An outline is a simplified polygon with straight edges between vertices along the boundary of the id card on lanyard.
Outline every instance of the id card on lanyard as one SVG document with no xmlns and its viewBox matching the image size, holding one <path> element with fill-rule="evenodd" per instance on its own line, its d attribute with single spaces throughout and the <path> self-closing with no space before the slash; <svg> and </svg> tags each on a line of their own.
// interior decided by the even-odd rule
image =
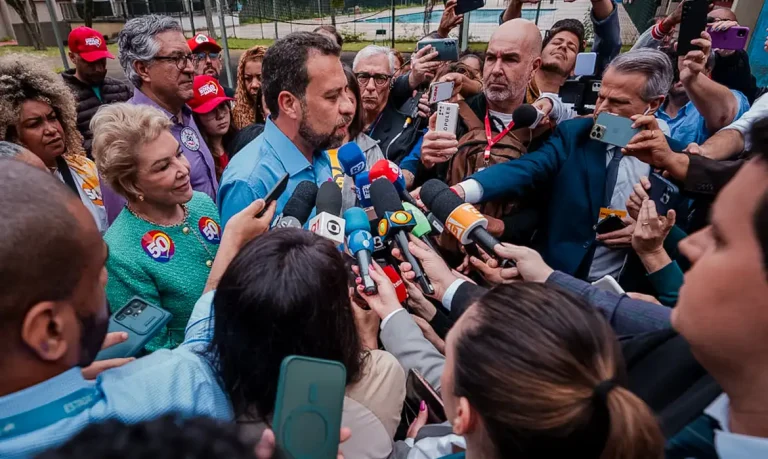
<svg viewBox="0 0 768 459">
<path fill-rule="evenodd" d="M 6 439 L 36 431 L 56 423 L 64 419 L 73 417 L 92 407 L 102 398 L 101 392 L 95 388 L 84 388 L 66 396 L 25 412 L 5 418 L 0 419 L 0 440 Z"/>
<path fill-rule="evenodd" d="M 497 143 L 505 136 L 507 135 L 514 126 L 514 121 L 512 121 L 496 136 L 492 138 L 492 134 L 488 110 L 486 110 L 485 125 L 485 130 L 487 142 L 487 145 L 484 151 L 484 160 L 486 167 L 489 163 L 490 157 L 492 147 Z"/>
</svg>

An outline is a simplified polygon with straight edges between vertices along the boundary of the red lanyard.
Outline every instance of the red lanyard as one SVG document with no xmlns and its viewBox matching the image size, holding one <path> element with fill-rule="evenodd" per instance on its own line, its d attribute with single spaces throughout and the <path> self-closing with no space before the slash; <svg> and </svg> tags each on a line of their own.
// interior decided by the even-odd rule
<svg viewBox="0 0 768 459">
<path fill-rule="evenodd" d="M 485 125 L 485 129 L 487 141 L 487 146 L 484 152 L 484 160 L 486 164 L 489 162 L 491 149 L 494 145 L 500 141 L 503 137 L 507 135 L 514 126 L 514 121 L 511 121 L 508 126 L 503 129 L 498 135 L 492 138 L 491 135 L 492 134 L 491 129 L 489 117 L 488 110 L 486 110 Z"/>
</svg>

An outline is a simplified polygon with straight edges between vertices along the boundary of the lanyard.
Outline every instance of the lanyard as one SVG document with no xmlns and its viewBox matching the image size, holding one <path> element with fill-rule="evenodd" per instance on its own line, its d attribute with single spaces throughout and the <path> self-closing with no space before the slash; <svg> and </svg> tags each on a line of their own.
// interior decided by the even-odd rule
<svg viewBox="0 0 768 459">
<path fill-rule="evenodd" d="M 498 135 L 492 138 L 491 135 L 492 134 L 488 110 L 486 110 L 485 125 L 485 130 L 487 141 L 487 146 L 484 151 L 484 161 L 486 165 L 489 163 L 491 148 L 497 143 L 505 136 L 507 135 L 514 126 L 514 121 L 511 121 L 508 126 L 503 129 Z"/>
<path fill-rule="evenodd" d="M 0 439 L 6 439 L 35 431 L 54 424 L 64 419 L 75 416 L 92 407 L 102 398 L 101 392 L 94 388 L 84 388 L 59 399 L 33 409 L 7 418 L 0 418 Z"/>
</svg>

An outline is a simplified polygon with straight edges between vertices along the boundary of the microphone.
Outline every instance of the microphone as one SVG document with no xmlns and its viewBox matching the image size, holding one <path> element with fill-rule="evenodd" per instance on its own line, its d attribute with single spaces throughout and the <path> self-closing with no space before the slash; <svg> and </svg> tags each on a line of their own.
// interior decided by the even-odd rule
<svg viewBox="0 0 768 459">
<path fill-rule="evenodd" d="M 353 207 L 344 212 L 343 217 L 346 223 L 345 234 L 347 237 L 347 247 L 352 255 L 357 259 L 360 275 L 363 281 L 364 291 L 367 294 L 377 294 L 377 289 L 376 284 L 370 276 L 369 269 L 372 262 L 372 253 L 374 249 L 374 240 L 369 230 L 370 226 L 367 215 L 361 208 Z"/>
<path fill-rule="evenodd" d="M 377 214 L 380 218 L 377 231 L 380 236 L 393 239 L 407 262 L 411 264 L 418 283 L 424 293 L 430 295 L 434 294 L 434 288 L 420 266 L 418 260 L 413 256 L 408 247 L 408 239 L 407 235 L 416 225 L 415 219 L 412 213 L 405 211 L 393 184 L 386 180 L 376 180 L 371 185 L 371 198 Z"/>
<path fill-rule="evenodd" d="M 355 142 L 350 142 L 338 148 L 337 156 L 340 166 L 344 174 L 353 178 L 362 172 L 366 170 L 366 158 L 363 151 L 361 149 Z"/>
<path fill-rule="evenodd" d="M 512 120 L 514 129 L 518 129 L 536 126 L 540 120 L 540 112 L 533 106 L 529 104 L 522 104 L 513 111 Z"/>
<path fill-rule="evenodd" d="M 405 179 L 399 166 L 394 162 L 383 159 L 376 162 L 371 168 L 369 172 L 370 181 L 372 182 L 379 178 L 384 178 L 391 182 L 394 186 L 402 202 L 407 202 L 417 207 L 417 204 L 415 200 L 406 189 Z"/>
<path fill-rule="evenodd" d="M 409 203 L 405 202 L 403 204 L 404 209 L 412 213 L 416 221 L 416 226 L 412 229 L 411 233 L 425 243 L 433 251 L 437 252 L 432 243 L 429 237 L 432 231 L 432 228 L 427 218 L 419 208 Z"/>
<path fill-rule="evenodd" d="M 272 228 L 282 228 L 287 227 L 302 228 L 312 211 L 318 191 L 316 184 L 310 181 L 302 181 L 296 187 L 293 194 L 286 203 L 281 214 L 275 222 Z"/>
<path fill-rule="evenodd" d="M 319 189 L 316 202 L 317 212 L 315 217 L 309 222 L 309 230 L 332 241 L 337 245 L 343 244 L 345 231 L 345 221 L 339 217 L 342 206 L 342 196 L 341 191 L 337 184 L 333 181 L 327 181 L 322 184 Z"/>
<path fill-rule="evenodd" d="M 390 280 L 395 288 L 395 291 L 397 296 L 398 302 L 402 303 L 408 299 L 407 287 L 405 285 L 401 277 L 398 273 L 396 269 L 391 265 L 385 265 L 382 269 L 387 276 Z"/>
<path fill-rule="evenodd" d="M 437 218 L 444 223 L 447 230 L 464 245 L 474 242 L 478 245 L 490 256 L 497 257 L 492 248 L 500 242 L 486 230 L 488 223 L 487 219 L 472 205 L 464 202 L 444 183 L 436 179 L 429 179 L 421 188 L 421 199 Z M 502 267 L 511 267 L 515 265 L 512 260 L 499 260 Z"/>
<path fill-rule="evenodd" d="M 370 220 L 376 220 L 377 216 L 373 209 L 370 194 L 370 186 L 369 171 L 364 171 L 355 176 L 355 190 L 358 201 L 361 207 L 365 210 L 368 215 Z"/>
</svg>

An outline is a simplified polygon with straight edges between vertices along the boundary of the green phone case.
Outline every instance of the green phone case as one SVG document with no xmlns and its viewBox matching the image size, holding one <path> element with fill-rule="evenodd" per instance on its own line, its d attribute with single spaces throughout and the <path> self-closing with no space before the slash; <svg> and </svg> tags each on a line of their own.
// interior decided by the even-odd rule
<svg viewBox="0 0 768 459">
<path fill-rule="evenodd" d="M 279 377 L 273 422 L 273 427 L 278 448 L 277 457 L 287 459 L 333 459 L 337 457 L 346 383 L 346 368 L 339 362 L 300 356 L 287 356 L 282 363 Z"/>
<path fill-rule="evenodd" d="M 637 128 L 632 128 L 633 121 L 631 119 L 612 114 L 607 112 L 604 112 L 599 114 L 590 133 L 590 138 L 601 142 L 624 148 L 634 136 L 642 130 Z"/>
</svg>

